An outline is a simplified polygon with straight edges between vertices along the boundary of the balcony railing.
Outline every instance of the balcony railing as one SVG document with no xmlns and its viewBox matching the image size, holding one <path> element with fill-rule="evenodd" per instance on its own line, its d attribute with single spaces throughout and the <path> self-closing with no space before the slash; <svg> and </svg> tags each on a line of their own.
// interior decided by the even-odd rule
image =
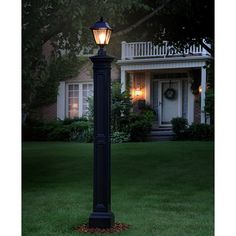
<svg viewBox="0 0 236 236">
<path fill-rule="evenodd" d="M 129 59 L 147 58 L 158 57 L 163 58 L 167 57 L 184 56 L 198 55 L 200 56 L 204 55 L 208 55 L 206 50 L 200 45 L 193 45 L 181 51 L 176 50 L 173 46 L 168 46 L 166 41 L 162 43 L 164 44 L 160 45 L 155 45 L 151 42 L 134 42 L 128 43 L 123 41 L 122 44 L 122 60 Z"/>
</svg>

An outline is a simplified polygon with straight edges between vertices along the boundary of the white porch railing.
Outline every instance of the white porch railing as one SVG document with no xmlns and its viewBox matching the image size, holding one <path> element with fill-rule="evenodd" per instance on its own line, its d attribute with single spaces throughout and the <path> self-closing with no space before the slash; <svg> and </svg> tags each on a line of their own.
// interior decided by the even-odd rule
<svg viewBox="0 0 236 236">
<path fill-rule="evenodd" d="M 207 55 L 207 51 L 200 45 L 193 45 L 188 48 L 184 49 L 184 51 L 182 52 L 178 51 L 172 46 L 167 46 L 167 42 L 165 40 L 161 46 L 157 45 L 156 46 L 151 42 L 134 42 L 128 43 L 123 41 L 122 44 L 122 54 L 121 56 L 122 60 L 129 59 L 140 58 L 161 57 L 166 57 L 170 56 L 172 57 L 177 56 L 181 56 L 186 55 L 184 56 L 191 55 Z"/>
</svg>

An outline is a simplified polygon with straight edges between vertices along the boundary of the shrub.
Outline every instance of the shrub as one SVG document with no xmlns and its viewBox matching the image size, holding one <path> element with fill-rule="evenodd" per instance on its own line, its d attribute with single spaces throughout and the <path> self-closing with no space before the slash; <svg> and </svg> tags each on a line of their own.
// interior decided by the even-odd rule
<svg viewBox="0 0 236 236">
<path fill-rule="evenodd" d="M 71 131 L 70 135 L 70 140 L 74 141 L 85 142 L 91 142 L 93 139 L 93 133 L 92 124 L 90 122 L 86 121 L 80 121 L 78 122 L 72 123 L 70 126 L 70 131 Z"/>
<path fill-rule="evenodd" d="M 188 123 L 186 119 L 182 118 L 175 118 L 171 120 L 173 132 L 176 134 L 176 139 L 179 140 L 187 140 L 185 139 L 194 140 L 213 140 L 214 138 L 214 129 L 213 125 L 203 124 L 196 124 L 194 123 L 188 127 Z"/>
<path fill-rule="evenodd" d="M 50 132 L 49 131 L 47 141 L 70 141 L 71 133 L 70 126 L 68 125 L 63 125 L 65 126 L 61 126 L 57 127 Z"/>
<path fill-rule="evenodd" d="M 177 135 L 176 136 L 178 139 L 183 138 L 185 137 L 187 128 L 188 127 L 188 123 L 187 119 L 180 117 L 176 117 L 171 120 L 172 128 L 173 132 Z"/>
<path fill-rule="evenodd" d="M 195 124 L 193 123 L 188 129 L 188 135 L 189 139 L 194 140 L 213 140 L 214 138 L 214 127 L 212 125 L 204 124 Z"/>
<path fill-rule="evenodd" d="M 88 143 L 93 142 L 93 136 L 94 138 L 93 133 L 94 135 L 93 130 L 93 128 L 91 127 L 87 129 L 83 131 L 83 132 L 80 139 L 82 143 L 83 142 L 87 142 Z"/>
<path fill-rule="evenodd" d="M 92 96 L 90 97 L 88 97 L 88 106 L 87 117 L 89 121 L 93 121 L 94 119 L 94 101 Z"/>
<path fill-rule="evenodd" d="M 145 112 L 149 111 L 153 112 L 154 115 L 156 115 L 156 112 L 150 105 L 146 104 L 145 105 L 142 109 L 141 107 L 141 113 L 145 113 Z"/>
<path fill-rule="evenodd" d="M 85 121 L 85 119 L 79 119 L 82 121 L 78 121 L 78 119 L 68 119 L 64 122 L 65 121 L 59 121 L 43 123 L 38 123 L 24 124 L 23 127 L 23 140 L 26 141 L 72 141 L 87 142 L 91 142 L 93 139 L 93 130 L 92 125 L 89 121 Z"/>
<path fill-rule="evenodd" d="M 111 136 L 111 142 L 114 143 L 121 143 L 128 142 L 130 138 L 130 135 L 124 132 L 113 132 Z"/>
<path fill-rule="evenodd" d="M 122 123 L 121 125 L 122 120 L 127 119 L 129 119 L 130 111 L 130 110 L 132 106 L 131 99 L 130 95 L 129 90 L 127 90 L 121 93 L 121 84 L 118 82 L 113 82 L 112 85 L 111 104 L 111 125 L 113 133 L 118 131 L 121 132 L 123 131 Z"/>
<path fill-rule="evenodd" d="M 146 110 L 141 113 L 141 114 L 145 120 L 147 120 L 149 122 L 153 122 L 155 118 L 155 112 L 152 110 Z"/>
<path fill-rule="evenodd" d="M 139 115 L 132 115 L 131 117 L 129 129 L 130 133 L 130 137 L 131 141 L 145 141 L 145 140 L 147 136 L 150 132 L 152 127 L 152 122 L 149 121 L 145 116 Z"/>
<path fill-rule="evenodd" d="M 72 123 L 80 121 L 85 121 L 89 120 L 85 117 L 78 117 L 74 118 L 73 119 L 71 118 L 66 118 L 61 122 L 65 125 L 72 124 Z"/>
<path fill-rule="evenodd" d="M 48 139 L 48 134 L 54 130 L 57 127 L 61 125 L 61 122 L 57 121 L 48 123 L 39 122 L 35 121 L 31 121 L 28 123 L 23 124 L 22 129 L 22 137 L 24 141 L 44 141 Z"/>
</svg>

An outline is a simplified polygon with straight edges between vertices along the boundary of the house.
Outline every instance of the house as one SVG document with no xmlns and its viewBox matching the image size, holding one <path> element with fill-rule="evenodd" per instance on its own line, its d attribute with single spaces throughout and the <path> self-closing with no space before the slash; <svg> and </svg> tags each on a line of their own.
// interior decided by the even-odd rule
<svg viewBox="0 0 236 236">
<path fill-rule="evenodd" d="M 175 117 L 182 117 L 187 119 L 189 124 L 194 122 L 199 123 L 203 123 L 210 122 L 204 111 L 205 103 L 205 94 L 207 86 L 206 77 L 206 64 L 211 58 L 207 51 L 199 45 L 198 46 L 194 45 L 183 51 L 185 52 L 179 52 L 165 42 L 159 46 L 155 46 L 150 42 L 138 42 L 130 43 L 122 42 L 122 52 L 121 59 L 117 62 L 120 66 L 121 74 L 122 92 L 126 89 L 126 84 L 127 78 L 130 78 L 131 84 L 131 94 L 134 99 L 143 99 L 157 112 L 157 122 L 159 126 L 170 126 L 171 119 Z M 193 88 L 197 86 L 197 91 Z"/>
<path fill-rule="evenodd" d="M 209 120 L 204 111 L 205 101 L 205 92 L 207 88 L 206 77 L 206 64 L 212 57 L 199 45 L 194 45 L 183 51 L 185 52 L 179 52 L 165 42 L 161 45 L 154 46 L 151 42 L 121 42 L 121 59 L 113 63 L 111 75 L 112 80 L 121 80 L 122 86 L 122 91 L 125 91 L 128 82 L 130 85 L 130 90 L 133 101 L 138 104 L 146 103 L 152 107 L 156 112 L 156 121 L 159 126 L 170 126 L 171 119 L 175 117 L 185 117 L 191 125 L 192 122 L 201 123 L 207 123 Z M 92 68 L 91 62 L 88 61 L 84 66 L 76 77 L 65 81 L 60 82 L 57 99 L 57 104 L 53 105 L 54 112 L 52 116 L 62 119 L 85 116 L 88 110 L 88 97 L 92 96 L 93 91 Z"/>
</svg>

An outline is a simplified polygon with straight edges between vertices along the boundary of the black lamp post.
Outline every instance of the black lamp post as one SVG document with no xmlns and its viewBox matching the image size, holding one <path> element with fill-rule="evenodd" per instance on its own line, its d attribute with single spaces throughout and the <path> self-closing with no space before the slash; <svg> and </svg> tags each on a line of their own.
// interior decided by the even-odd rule
<svg viewBox="0 0 236 236">
<path fill-rule="evenodd" d="M 112 227 L 114 223 L 114 215 L 111 211 L 111 184 L 110 161 L 110 106 L 111 96 L 110 94 L 111 78 L 110 74 L 111 70 L 111 63 L 114 59 L 106 55 L 104 48 L 109 42 L 112 30 L 108 23 L 103 21 L 103 17 L 97 22 L 91 27 L 96 44 L 100 46 L 100 48 L 97 55 L 90 58 L 93 63 L 94 83 L 94 164 L 93 197 L 93 211 L 89 218 L 89 227 L 108 228 Z"/>
</svg>

